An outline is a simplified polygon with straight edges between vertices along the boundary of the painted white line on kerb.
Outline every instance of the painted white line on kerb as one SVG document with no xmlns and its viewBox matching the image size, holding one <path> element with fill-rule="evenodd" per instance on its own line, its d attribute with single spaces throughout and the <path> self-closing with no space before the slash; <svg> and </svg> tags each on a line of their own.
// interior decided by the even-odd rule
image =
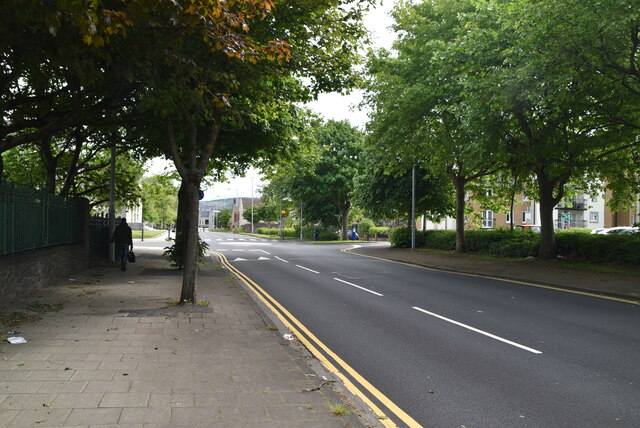
<svg viewBox="0 0 640 428">
<path fill-rule="evenodd" d="M 370 293 L 378 296 L 383 297 L 383 294 L 378 293 L 374 291 L 368 289 L 352 283 L 342 280 L 338 278 L 335 278 L 333 279 L 343 283 L 354 287 Z"/>
<path fill-rule="evenodd" d="M 288 263 L 290 262 L 288 261 L 283 259 L 277 256 L 275 256 L 275 258 L 283 262 Z"/>
<path fill-rule="evenodd" d="M 309 271 L 316 274 L 318 274 L 320 273 L 316 271 L 305 267 L 300 265 L 297 265 L 295 266 L 305 270 Z"/>
<path fill-rule="evenodd" d="M 421 308 L 417 307 L 412 308 L 426 314 L 440 319 L 467 329 L 486 336 L 494 339 L 511 345 L 535 354 L 542 354 L 542 352 L 537 350 L 517 343 L 478 329 L 470 326 L 448 318 L 442 316 L 425 310 Z"/>
</svg>

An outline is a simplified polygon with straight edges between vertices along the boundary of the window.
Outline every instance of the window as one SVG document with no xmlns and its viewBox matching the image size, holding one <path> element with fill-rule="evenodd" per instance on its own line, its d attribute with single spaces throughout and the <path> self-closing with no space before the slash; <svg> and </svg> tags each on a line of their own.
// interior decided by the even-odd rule
<svg viewBox="0 0 640 428">
<path fill-rule="evenodd" d="M 527 211 L 523 211 L 522 216 L 522 220 L 523 224 L 527 224 L 531 223 L 531 212 Z"/>
<path fill-rule="evenodd" d="M 482 215 L 482 227 L 485 228 L 493 228 L 493 211 L 491 210 L 483 210 Z"/>
<path fill-rule="evenodd" d="M 528 196 L 527 195 L 523 195 L 522 201 L 524 202 L 528 202 L 530 200 Z"/>
<path fill-rule="evenodd" d="M 509 224 L 511 223 L 511 213 L 506 213 L 506 223 Z"/>
<path fill-rule="evenodd" d="M 592 223 L 597 223 L 599 220 L 599 213 L 597 212 L 590 212 L 589 215 L 589 221 Z"/>
</svg>

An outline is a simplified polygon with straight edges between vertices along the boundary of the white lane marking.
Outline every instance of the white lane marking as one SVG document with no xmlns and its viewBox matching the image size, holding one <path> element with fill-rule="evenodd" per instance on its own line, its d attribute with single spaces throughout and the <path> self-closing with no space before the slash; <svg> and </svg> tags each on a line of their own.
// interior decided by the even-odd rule
<svg viewBox="0 0 640 428">
<path fill-rule="evenodd" d="M 253 252 L 261 252 L 265 254 L 270 255 L 270 253 L 264 250 L 260 249 L 251 249 L 248 251 Z"/>
<path fill-rule="evenodd" d="M 511 345 L 535 354 L 542 354 L 542 352 L 537 350 L 500 337 L 476 328 L 470 326 L 448 318 L 442 316 L 428 311 L 418 307 L 412 307 L 416 310 L 422 312 L 426 314 L 440 319 L 467 329 L 486 336 L 494 339 Z"/>
<path fill-rule="evenodd" d="M 238 241 L 235 241 L 231 242 L 221 242 L 220 245 L 244 246 L 269 246 L 273 244 L 266 242 L 252 242 L 244 241 L 246 242 Z"/>
<path fill-rule="evenodd" d="M 383 297 L 383 294 L 381 294 L 377 292 L 371 290 L 355 284 L 348 282 L 338 278 L 334 278 L 334 280 L 338 281 L 343 283 L 357 288 L 370 293 L 378 296 Z"/>
<path fill-rule="evenodd" d="M 275 256 L 275 258 L 283 262 L 288 263 L 290 262 L 288 261 L 283 259 L 277 256 Z"/>
<path fill-rule="evenodd" d="M 262 256 L 261 256 L 256 260 L 271 260 L 271 258 Z"/>
<path fill-rule="evenodd" d="M 295 266 L 305 270 L 309 271 L 316 274 L 319 274 L 319 272 L 305 267 L 300 265 L 297 265 Z"/>
<path fill-rule="evenodd" d="M 247 261 L 247 259 L 241 258 L 237 257 L 239 258 L 237 258 L 232 261 Z"/>
</svg>

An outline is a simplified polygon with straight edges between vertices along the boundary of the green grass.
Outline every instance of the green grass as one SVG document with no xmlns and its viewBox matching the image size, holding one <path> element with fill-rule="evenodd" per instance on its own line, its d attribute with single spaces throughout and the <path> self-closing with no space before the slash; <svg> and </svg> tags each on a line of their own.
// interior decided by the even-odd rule
<svg viewBox="0 0 640 428">
<path fill-rule="evenodd" d="M 586 263 L 567 263 L 562 265 L 566 267 L 578 270 L 586 270 L 601 273 L 609 273 L 627 275 L 639 275 L 640 271 L 618 266 L 606 265 L 602 265 Z"/>
<path fill-rule="evenodd" d="M 151 230 L 149 231 L 144 231 L 144 238 L 153 238 L 165 233 L 167 232 L 163 230 Z M 133 230 L 132 233 L 132 237 L 135 239 L 141 239 L 142 237 L 142 231 L 140 230 Z"/>
<path fill-rule="evenodd" d="M 34 322 L 39 320 L 40 318 L 33 314 L 28 313 L 21 311 L 16 311 L 6 314 L 0 312 L 0 326 L 13 327 L 18 326 L 24 322 Z"/>
<path fill-rule="evenodd" d="M 348 407 L 341 403 L 338 403 L 330 405 L 330 410 L 334 415 L 339 416 L 343 416 L 349 414 L 349 412 Z"/>
<path fill-rule="evenodd" d="M 31 311 L 39 313 L 50 312 L 55 312 L 59 311 L 63 308 L 63 304 L 42 304 L 37 301 L 33 301 L 28 304 L 27 309 L 31 310 Z"/>
</svg>

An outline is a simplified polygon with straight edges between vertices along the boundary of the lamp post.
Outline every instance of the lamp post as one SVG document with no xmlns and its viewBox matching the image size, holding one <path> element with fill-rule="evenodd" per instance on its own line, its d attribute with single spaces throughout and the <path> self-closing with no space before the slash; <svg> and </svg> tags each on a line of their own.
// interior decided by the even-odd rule
<svg viewBox="0 0 640 428">
<path fill-rule="evenodd" d="M 251 177 L 251 233 L 254 233 L 254 192 L 253 181 L 253 177 Z"/>
<path fill-rule="evenodd" d="M 412 251 L 415 251 L 415 165 L 412 169 L 412 178 L 411 201 L 411 247 Z"/>
<path fill-rule="evenodd" d="M 303 204 L 301 201 L 300 206 L 300 240 L 303 240 Z"/>
</svg>

